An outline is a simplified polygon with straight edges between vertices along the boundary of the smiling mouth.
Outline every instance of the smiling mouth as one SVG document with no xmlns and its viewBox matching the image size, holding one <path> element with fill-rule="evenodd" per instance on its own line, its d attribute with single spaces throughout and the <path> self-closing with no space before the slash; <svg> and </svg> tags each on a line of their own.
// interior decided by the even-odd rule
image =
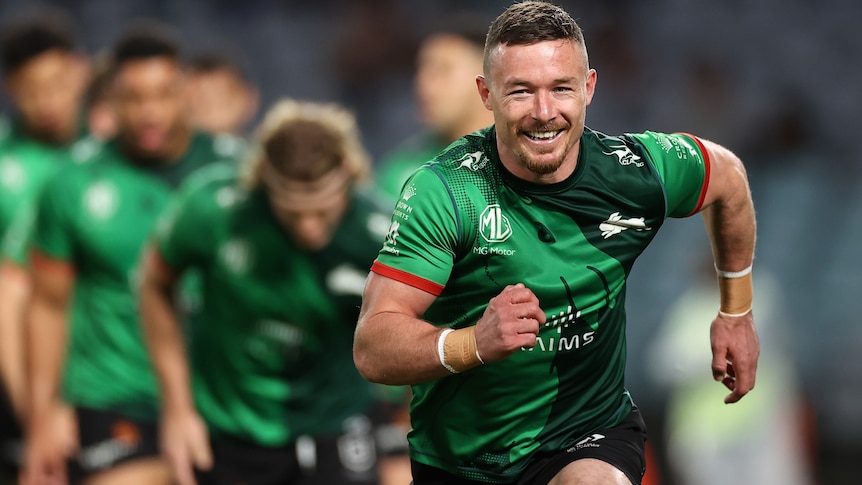
<svg viewBox="0 0 862 485">
<path fill-rule="evenodd" d="M 556 130 L 552 131 L 524 131 L 523 134 L 528 138 L 535 141 L 549 141 L 555 139 L 564 130 Z"/>
</svg>

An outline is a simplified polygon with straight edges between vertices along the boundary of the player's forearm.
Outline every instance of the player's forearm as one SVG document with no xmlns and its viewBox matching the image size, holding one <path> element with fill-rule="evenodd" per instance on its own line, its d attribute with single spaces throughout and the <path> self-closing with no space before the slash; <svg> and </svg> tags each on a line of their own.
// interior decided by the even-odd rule
<svg viewBox="0 0 862 485">
<path fill-rule="evenodd" d="M 746 174 L 741 162 L 734 157 L 723 161 L 725 177 L 724 184 L 726 184 L 721 197 L 703 211 L 703 215 L 712 244 L 715 264 L 722 271 L 735 272 L 743 270 L 752 264 L 755 246 L 756 230 L 755 214 Z"/>
<path fill-rule="evenodd" d="M 61 397 L 61 380 L 63 365 L 65 359 L 68 340 L 67 318 L 66 314 L 67 308 L 66 304 L 43 297 L 37 290 L 30 304 L 26 320 L 25 334 L 30 386 L 28 415 L 31 420 L 41 420 L 52 410 L 54 405 Z"/>
<path fill-rule="evenodd" d="M 163 286 L 149 278 L 145 278 L 140 290 L 140 304 L 146 339 L 153 366 L 159 382 L 162 398 L 162 405 L 165 410 L 186 410 L 194 408 L 190 387 L 189 374 L 182 333 L 170 298 L 172 287 Z"/>
<path fill-rule="evenodd" d="M 441 378 L 452 374 L 442 366 L 437 347 L 438 338 L 442 330 L 423 321 L 406 315 L 388 312 L 383 312 L 370 315 L 363 315 L 357 327 L 354 343 L 354 360 L 358 370 L 368 381 L 391 385 L 407 385 Z"/>
<path fill-rule="evenodd" d="M 0 322 L 0 375 L 10 397 L 15 412 L 21 419 L 25 415 L 27 398 L 24 344 L 25 346 L 24 325 L 24 310 L 29 293 L 29 285 L 25 274 L 20 274 L 4 266 L 0 271 Z"/>
</svg>

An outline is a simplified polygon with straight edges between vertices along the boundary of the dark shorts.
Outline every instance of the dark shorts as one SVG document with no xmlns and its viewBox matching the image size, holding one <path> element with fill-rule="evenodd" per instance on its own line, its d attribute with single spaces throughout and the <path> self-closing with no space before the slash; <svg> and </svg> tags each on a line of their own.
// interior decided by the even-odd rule
<svg viewBox="0 0 862 485">
<path fill-rule="evenodd" d="M 214 466 L 207 472 L 195 471 L 198 485 L 305 485 L 375 485 L 379 483 L 376 446 L 371 421 L 362 415 L 346 421 L 345 434 L 321 438 L 301 437 L 293 444 L 281 447 L 265 447 L 226 437 L 217 437 L 212 439 Z"/>
<path fill-rule="evenodd" d="M 79 433 L 79 451 L 70 462 L 69 473 L 71 483 L 78 483 L 90 476 L 137 459 L 158 457 L 159 453 L 157 424 L 130 418 L 116 412 L 81 408 L 76 408 Z"/>
<path fill-rule="evenodd" d="M 533 457 L 531 461 L 516 483 L 518 485 L 535 485 L 546 484 L 558 473 L 569 464 L 580 459 L 592 458 L 606 462 L 623 472 L 633 484 L 640 485 L 645 469 L 645 454 L 646 426 L 636 406 L 627 418 L 615 427 L 599 430 L 586 436 L 574 445 L 566 449 Z M 443 470 L 418 463 L 411 460 L 415 485 L 478 485 L 482 483 L 457 477 Z"/>
<path fill-rule="evenodd" d="M 14 412 L 8 395 L 3 387 L 2 383 L 0 383 L 0 483 L 4 483 L 4 479 L 9 479 L 16 476 L 20 465 L 23 445 L 22 431 L 18 420 Z"/>
</svg>

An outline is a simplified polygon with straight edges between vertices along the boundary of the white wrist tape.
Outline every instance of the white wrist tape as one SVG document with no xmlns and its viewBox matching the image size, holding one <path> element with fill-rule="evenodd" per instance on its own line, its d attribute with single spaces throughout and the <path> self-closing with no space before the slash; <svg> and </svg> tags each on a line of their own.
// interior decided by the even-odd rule
<svg viewBox="0 0 862 485">
<path fill-rule="evenodd" d="M 454 331 L 451 329 L 446 329 L 438 336 L 437 346 L 438 356 L 441 363 L 443 367 L 453 374 L 458 373 L 452 366 L 446 363 L 445 356 L 445 340 L 447 335 Z"/>
<path fill-rule="evenodd" d="M 728 318 L 737 318 L 745 316 L 751 313 L 752 309 L 750 307 L 747 311 L 739 313 L 728 313 L 721 311 L 717 312 L 721 317 Z"/>
<path fill-rule="evenodd" d="M 723 271 L 716 266 L 716 271 L 718 274 L 718 281 L 720 293 L 720 315 L 731 318 L 740 317 L 752 310 L 753 295 L 752 272 L 752 267 L 750 264 L 748 267 L 740 271 L 735 272 Z"/>
<path fill-rule="evenodd" d="M 439 336 L 437 344 L 438 355 L 443 366 L 445 368 L 452 373 L 459 373 L 485 363 L 479 354 L 475 334 L 475 326 L 470 326 L 456 330 L 448 329 L 444 330 Z"/>
<path fill-rule="evenodd" d="M 754 265 L 750 265 L 746 268 L 742 270 L 734 272 L 728 271 L 724 271 L 718 268 L 717 265 L 714 265 L 717 274 L 721 277 L 729 279 L 734 279 L 743 277 L 751 273 Z"/>
</svg>

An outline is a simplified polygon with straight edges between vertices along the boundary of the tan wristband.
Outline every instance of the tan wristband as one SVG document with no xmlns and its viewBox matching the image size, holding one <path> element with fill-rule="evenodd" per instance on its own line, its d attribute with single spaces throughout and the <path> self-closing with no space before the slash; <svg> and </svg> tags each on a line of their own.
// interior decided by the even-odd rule
<svg viewBox="0 0 862 485">
<path fill-rule="evenodd" d="M 438 355 L 443 366 L 452 373 L 459 373 L 474 367 L 485 364 L 478 352 L 475 336 L 475 327 L 472 326 L 456 330 L 447 329 L 442 332 L 438 339 Z"/>
<path fill-rule="evenodd" d="M 720 294 L 720 312 L 726 315 L 739 316 L 746 314 L 752 309 L 753 295 L 753 291 L 752 276 L 750 272 L 742 276 L 733 278 L 728 278 L 720 275 L 718 278 Z"/>
</svg>

